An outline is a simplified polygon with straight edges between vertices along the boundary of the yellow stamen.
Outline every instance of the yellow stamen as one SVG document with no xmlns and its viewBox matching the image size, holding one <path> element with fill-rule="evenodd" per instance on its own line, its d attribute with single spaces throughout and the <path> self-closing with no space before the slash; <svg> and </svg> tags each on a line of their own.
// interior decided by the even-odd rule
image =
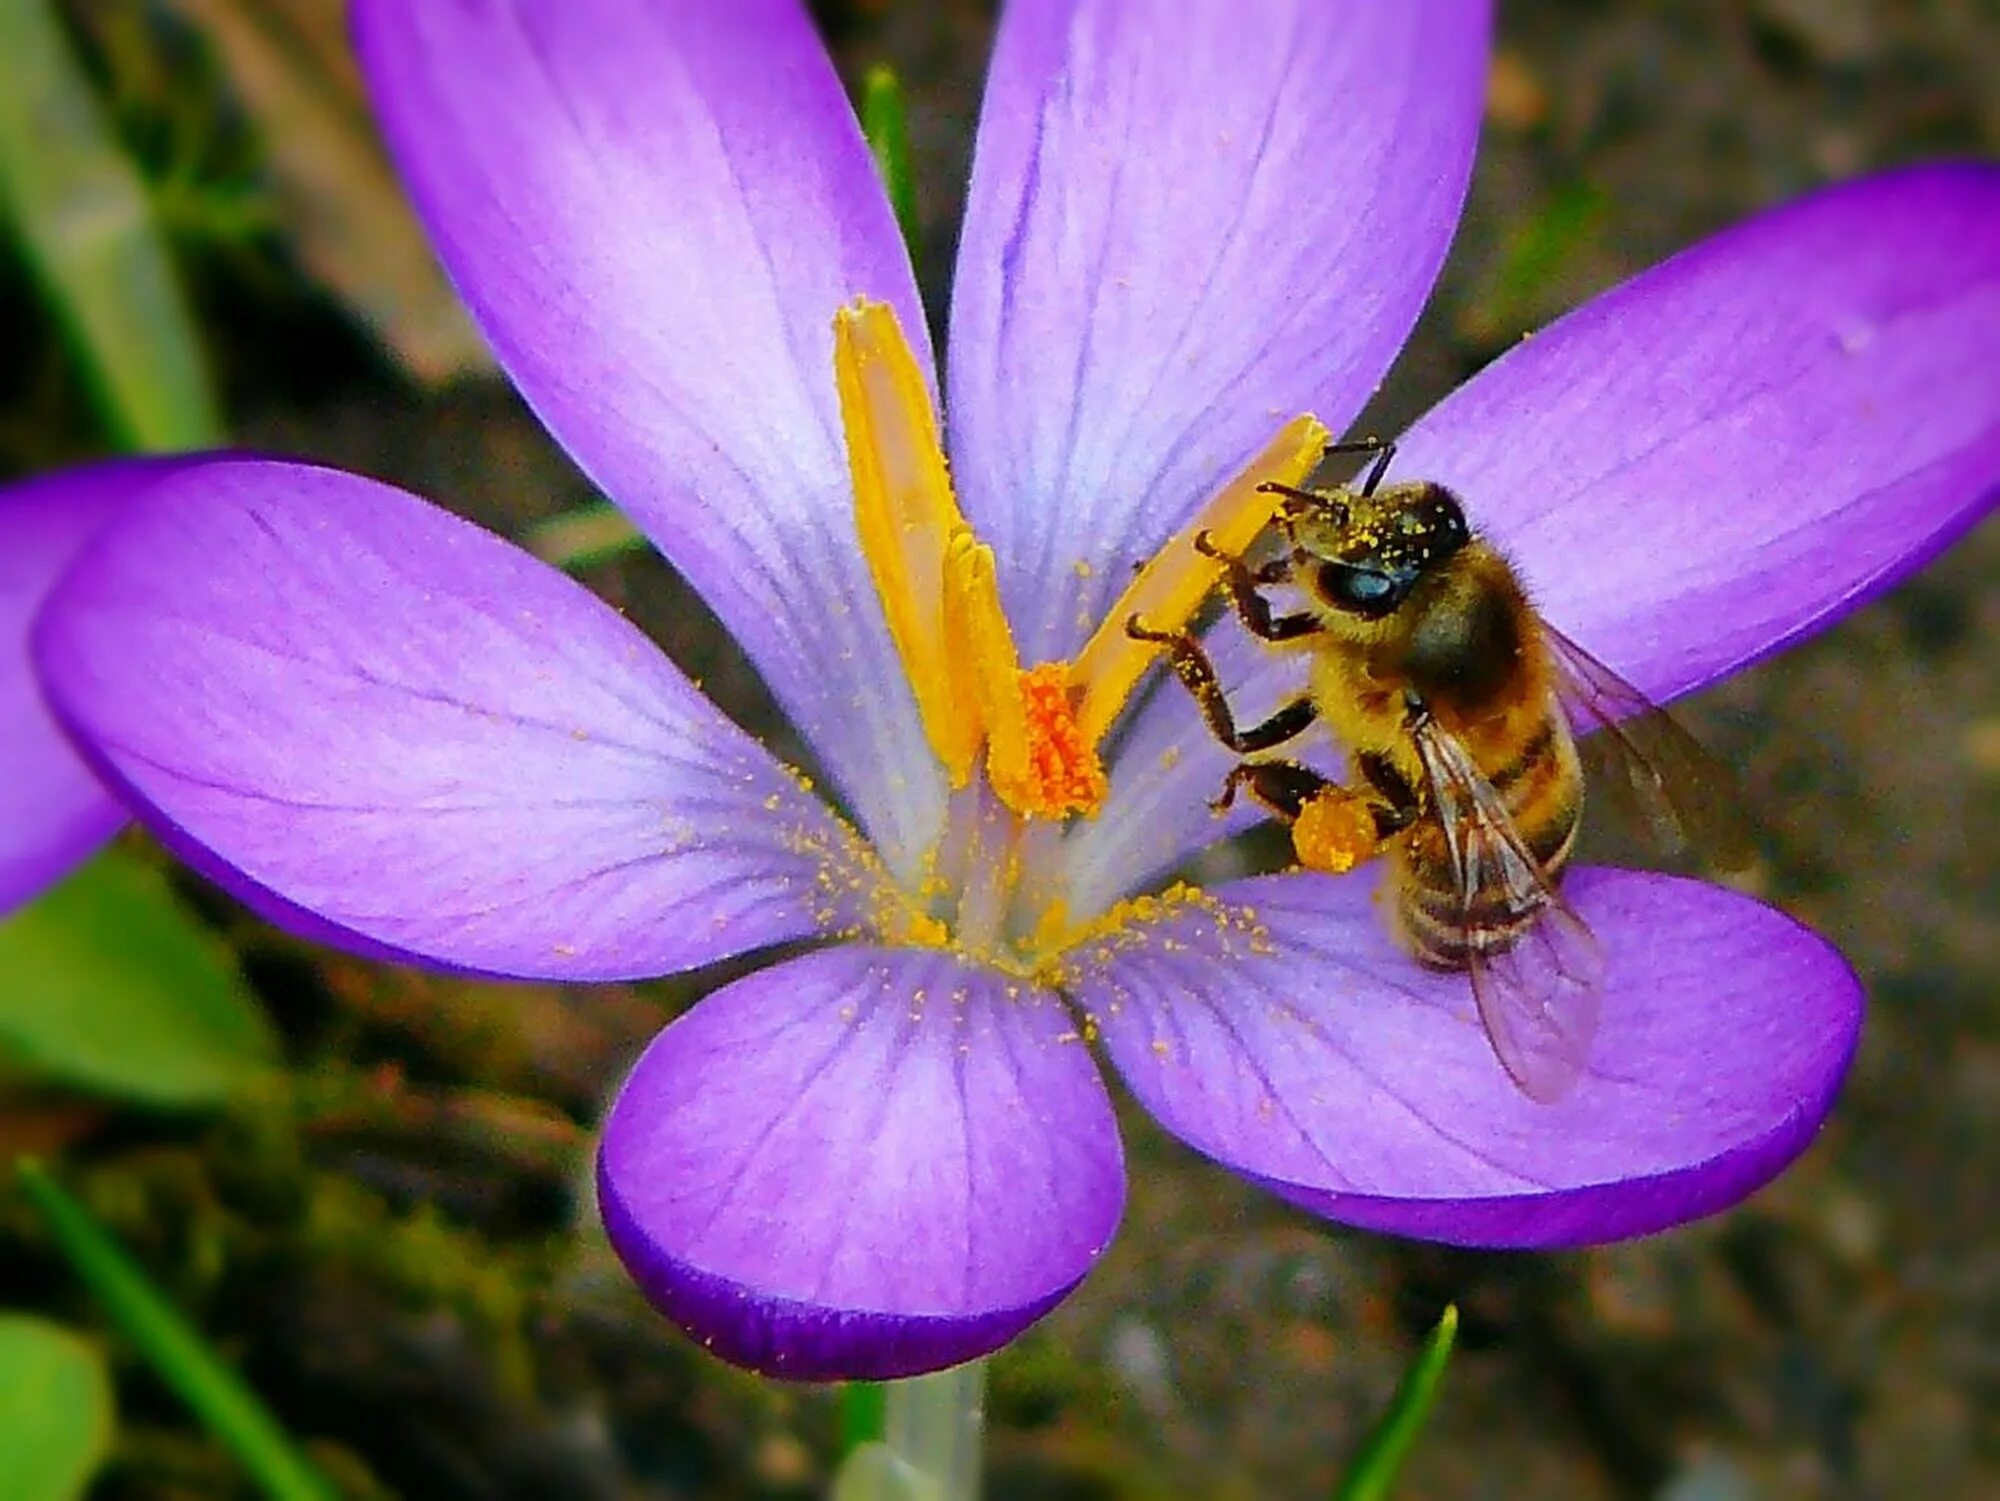
<svg viewBox="0 0 2000 1501">
<path fill-rule="evenodd" d="M 1079 696 L 1075 719 L 1085 743 L 1094 747 L 1104 738 L 1159 648 L 1129 638 L 1125 624 L 1136 613 L 1152 631 L 1171 632 L 1183 630 L 1221 579 L 1221 564 L 1195 550 L 1195 537 L 1206 530 L 1219 550 L 1233 557 L 1242 554 L 1270 522 L 1281 498 L 1259 490 L 1266 482 L 1297 486 L 1321 459 L 1330 436 L 1325 428 L 1311 416 L 1301 416 L 1288 424 L 1246 470 L 1150 560 L 1128 586 L 1071 665 L 1070 684 Z"/>
<path fill-rule="evenodd" d="M 979 722 L 952 674 L 943 619 L 945 560 L 955 534 L 969 531 L 953 496 L 934 413 L 920 369 L 889 305 L 861 300 L 835 316 L 835 373 L 847 444 L 858 532 L 893 639 L 913 689 L 928 741 L 956 787 L 966 784 L 979 746 Z"/>
<path fill-rule="evenodd" d="M 992 551 L 977 540 L 955 503 L 927 389 L 891 307 L 862 299 L 835 315 L 835 366 L 855 497 L 857 529 L 891 633 L 916 698 L 928 741 L 955 787 L 965 787 L 982 746 L 993 789 L 1010 810 L 1025 817 L 1054 819 L 1096 811 L 1108 784 L 1093 741 L 1079 733 L 1066 665 L 1050 663 L 1024 672 L 1000 600 Z"/>
</svg>

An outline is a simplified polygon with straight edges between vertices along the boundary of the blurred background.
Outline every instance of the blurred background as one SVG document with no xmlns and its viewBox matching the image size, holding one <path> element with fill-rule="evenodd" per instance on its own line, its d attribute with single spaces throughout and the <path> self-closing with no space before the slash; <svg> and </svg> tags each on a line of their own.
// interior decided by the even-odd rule
<svg viewBox="0 0 2000 1501">
<path fill-rule="evenodd" d="M 1792 1501 L 2000 1496 L 2000 1244 L 1994 1187 L 2000 1088 L 2000 529 L 1988 524 L 1891 599 L 1687 707 L 1685 720 L 1741 770 L 1762 826 L 1757 888 L 1838 941 L 1868 979 L 1874 1007 L 1852 1082 L 1823 1139 L 1786 1178 L 1731 1215 L 1639 1244 L 1568 1256 L 1474 1255 L 1390 1242 L 1314 1222 L 1198 1160 L 1126 1109 L 1133 1181 L 1127 1228 L 1080 1293 L 994 1363 L 988 1493 L 995 1498 L 1322 1497 L 1445 1301 L 1460 1302 L 1465 1328 L 1441 1408 L 1404 1477 L 1409 1497 Z M 595 1229 L 584 1185 L 593 1117 L 635 1051 L 696 993 L 690 983 L 582 989 L 471 984 L 343 960 L 273 933 L 131 835 L 82 881 L 0 926 L 0 1162 L 41 1152 L 353 1496 L 443 1501 L 820 1495 L 837 1443 L 832 1393 L 767 1385 L 705 1358 L 638 1302 Z M 0 166 L 16 193 L 0 261 L 0 476 L 20 476 L 121 448 L 215 438 L 323 459 L 397 481 L 554 555 L 591 547 L 599 520 L 560 520 L 595 498 L 502 382 L 442 281 L 376 144 L 332 0 L 0 0 Z M 1471 204 L 1437 296 L 1366 427 L 1391 432 L 1530 328 L 1720 226 L 1823 183 L 1899 163 L 2000 148 L 2000 6 L 1993 0 L 1516 0 L 1504 5 Z M 942 308 L 992 16 L 981 0 L 830 0 L 815 7 L 847 77 L 888 62 L 907 89 L 927 295 Z M 118 1416 L 92 1496 L 128 1501 L 251 1496 L 249 1482 L 103 1322 L 26 1201 L 0 1185 L 0 1307 L 78 1328 L 111 1362 Z M 583 575 L 652 630 L 745 721 L 769 727 L 756 687 L 657 559 L 627 551 Z M 92 1029 L 51 1029 L 50 978 L 122 1010 Z M 129 971 L 107 971 L 77 935 L 109 920 L 135 936 Z M 166 903 L 193 919 L 148 949 Z M 81 203 L 54 190 L 66 171 L 94 184 Z"/>
</svg>

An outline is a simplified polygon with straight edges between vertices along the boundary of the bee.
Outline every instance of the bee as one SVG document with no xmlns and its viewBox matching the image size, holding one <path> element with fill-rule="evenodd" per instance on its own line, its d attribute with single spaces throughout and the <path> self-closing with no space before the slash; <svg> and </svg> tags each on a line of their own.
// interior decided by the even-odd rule
<svg viewBox="0 0 2000 1501">
<path fill-rule="evenodd" d="M 1135 614 L 1126 634 L 1161 647 L 1218 741 L 1240 757 L 1211 806 L 1222 812 L 1243 792 L 1290 825 L 1301 864 L 1335 872 L 1379 854 L 1387 861 L 1391 931 L 1423 966 L 1468 974 L 1478 1016 L 1500 1062 L 1521 1090 L 1540 1102 L 1559 1100 L 1584 1068 L 1598 1023 L 1604 959 L 1597 940 L 1560 892 L 1585 806 L 1585 746 L 1598 747 L 1649 823 L 1673 842 L 1738 857 L 1742 848 L 1725 814 L 1727 776 L 1671 718 L 1539 616 L 1512 565 L 1469 527 L 1460 497 L 1434 481 L 1382 483 L 1396 448 L 1372 441 L 1331 445 L 1326 452 L 1374 455 L 1362 483 L 1308 488 L 1265 485 L 1283 499 L 1272 525 L 1284 544 L 1282 555 L 1256 569 L 1198 536 L 1197 549 L 1222 564 L 1226 598 L 1252 636 L 1310 654 L 1308 688 L 1260 723 L 1239 729 L 1205 650 L 1191 634 L 1150 631 Z M 1336 783 L 1297 761 L 1265 757 L 1323 721 L 1351 756 L 1351 782 Z M 1284 612 L 1262 591 L 1283 585 L 1298 591 L 1302 608 Z"/>
</svg>

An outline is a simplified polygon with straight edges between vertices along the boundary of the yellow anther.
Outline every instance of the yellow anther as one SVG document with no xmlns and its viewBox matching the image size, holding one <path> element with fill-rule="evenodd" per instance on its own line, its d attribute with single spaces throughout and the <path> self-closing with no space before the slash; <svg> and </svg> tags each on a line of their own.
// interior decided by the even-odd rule
<svg viewBox="0 0 2000 1501">
<path fill-rule="evenodd" d="M 946 554 L 956 536 L 968 530 L 953 496 L 935 415 L 920 368 L 889 305 L 860 299 L 835 315 L 835 371 L 852 479 L 857 529 L 892 637 L 914 692 L 927 739 L 956 787 L 966 784 L 980 745 L 980 721 L 952 670 L 944 624 Z"/>
<path fill-rule="evenodd" d="M 986 741 L 990 775 L 1018 774 L 1025 763 L 1025 718 L 1018 685 L 1020 661 L 999 600 L 995 562 L 990 548 L 978 542 L 968 529 L 961 529 L 948 544 L 943 575 L 943 626 L 947 660 L 955 666 L 966 688 L 968 705 Z"/>
<path fill-rule="evenodd" d="M 1281 497 L 1260 490 L 1267 483 L 1298 485 L 1321 459 L 1330 435 L 1315 418 L 1304 415 L 1289 422 L 1245 471 L 1218 494 L 1189 525 L 1166 544 L 1133 579 L 1072 664 L 1070 682 L 1078 694 L 1077 722 L 1086 742 L 1096 746 L 1113 724 L 1158 648 L 1129 638 L 1125 623 L 1136 613 L 1152 631 L 1171 632 L 1183 629 L 1221 579 L 1221 564 L 1195 549 L 1195 538 L 1206 530 L 1219 551 L 1234 556 L 1246 550 L 1272 519 Z"/>
</svg>

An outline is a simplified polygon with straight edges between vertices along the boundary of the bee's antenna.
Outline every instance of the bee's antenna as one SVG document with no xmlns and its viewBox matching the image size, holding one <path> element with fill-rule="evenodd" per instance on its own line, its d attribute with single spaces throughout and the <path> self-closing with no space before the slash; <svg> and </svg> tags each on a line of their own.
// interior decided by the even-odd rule
<svg viewBox="0 0 2000 1501">
<path fill-rule="evenodd" d="M 1392 441 L 1386 442 L 1373 436 L 1361 439 L 1329 443 L 1323 451 L 1323 459 L 1342 455 L 1371 454 L 1376 456 L 1358 492 L 1364 498 L 1373 496 L 1397 450 L 1397 444 Z"/>
<path fill-rule="evenodd" d="M 1396 452 L 1396 444 L 1392 442 L 1382 446 L 1364 481 L 1361 492 L 1364 497 L 1373 496 Z"/>
</svg>

